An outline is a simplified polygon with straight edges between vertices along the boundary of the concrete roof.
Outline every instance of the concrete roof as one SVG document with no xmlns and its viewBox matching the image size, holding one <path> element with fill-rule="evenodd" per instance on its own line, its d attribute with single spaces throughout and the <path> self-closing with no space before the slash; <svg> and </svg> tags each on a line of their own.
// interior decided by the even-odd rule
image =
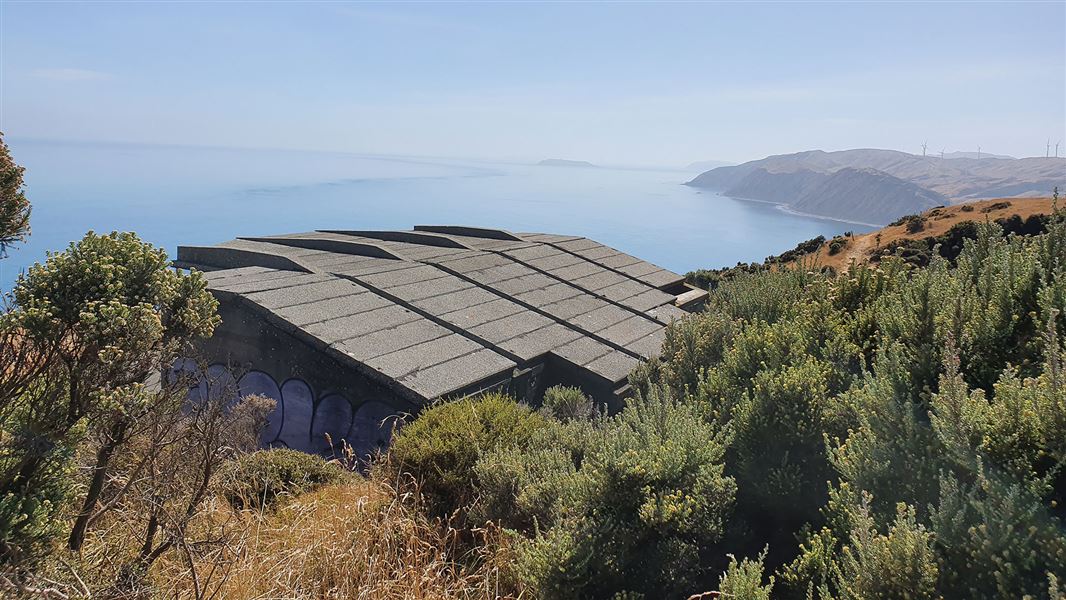
<svg viewBox="0 0 1066 600">
<path fill-rule="evenodd" d="M 679 275 L 586 238 L 451 226 L 420 226 L 411 231 L 322 231 L 238 239 L 211 247 L 179 246 L 177 266 L 206 270 L 211 292 L 240 300 L 266 318 L 330 352 L 363 373 L 425 400 L 450 395 L 546 357 L 562 360 L 620 389 L 639 360 L 658 355 L 667 325 L 700 299 Z"/>
</svg>

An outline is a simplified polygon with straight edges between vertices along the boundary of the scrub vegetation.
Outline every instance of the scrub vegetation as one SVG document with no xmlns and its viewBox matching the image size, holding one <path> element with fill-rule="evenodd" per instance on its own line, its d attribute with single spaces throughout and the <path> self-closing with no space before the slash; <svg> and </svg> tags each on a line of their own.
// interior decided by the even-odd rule
<svg viewBox="0 0 1066 600">
<path fill-rule="evenodd" d="M 528 407 L 498 393 L 439 403 L 398 430 L 390 450 L 361 471 L 349 450 L 330 460 L 283 450 L 257 450 L 271 400 L 224 390 L 191 404 L 186 398 L 190 383 L 168 368 L 217 325 L 216 306 L 200 275 L 169 270 L 165 254 L 129 234 L 89 235 L 21 276 L 0 321 L 0 593 L 14 598 L 618 598 L 884 599 L 925 598 L 1063 598 L 1066 573 L 1066 214 L 1058 209 L 1035 231 L 1006 230 L 995 222 L 977 224 L 950 259 L 937 250 L 920 262 L 893 255 L 837 273 L 784 267 L 744 270 L 716 282 L 705 311 L 671 325 L 660 358 L 643 364 L 629 377 L 634 396 L 614 415 L 573 388 L 551 388 L 541 407 Z M 3 214 L 29 214 L 18 185 L 3 187 Z M 28 229 L 15 217 L 0 239 L 17 241 Z"/>
</svg>

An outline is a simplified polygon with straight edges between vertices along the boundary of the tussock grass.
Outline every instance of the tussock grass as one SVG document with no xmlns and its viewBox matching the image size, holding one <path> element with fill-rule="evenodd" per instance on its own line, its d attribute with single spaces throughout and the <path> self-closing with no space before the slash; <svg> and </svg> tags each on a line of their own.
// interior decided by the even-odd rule
<svg viewBox="0 0 1066 600">
<path fill-rule="evenodd" d="M 417 508 L 417 495 L 401 493 L 382 481 L 368 480 L 350 484 L 334 485 L 287 499 L 277 509 L 267 512 L 235 511 L 219 501 L 198 526 L 214 530 L 226 541 L 199 554 L 191 565 L 177 556 L 159 563 L 150 578 L 158 587 L 154 592 L 168 598 L 220 598 L 239 600 L 278 598 L 309 599 L 439 599 L 516 598 L 508 592 L 499 568 L 499 535 L 481 533 L 498 539 L 469 549 L 459 542 L 459 532 L 449 526 L 447 520 L 427 519 Z"/>
</svg>

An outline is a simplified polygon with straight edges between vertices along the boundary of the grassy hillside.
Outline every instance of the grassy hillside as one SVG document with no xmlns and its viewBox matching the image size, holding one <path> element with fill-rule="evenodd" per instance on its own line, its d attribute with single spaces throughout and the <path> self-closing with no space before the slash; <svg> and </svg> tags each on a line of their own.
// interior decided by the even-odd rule
<svg viewBox="0 0 1066 600">
<path fill-rule="evenodd" d="M 835 249 L 828 242 L 813 252 L 796 258 L 793 264 L 801 263 L 805 266 L 828 267 L 838 270 L 845 270 L 853 262 L 864 262 L 881 257 L 886 251 L 891 252 L 908 241 L 916 241 L 945 236 L 951 228 L 967 222 L 980 223 L 1009 219 L 1016 215 L 1021 221 L 1036 215 L 1047 215 L 1052 213 L 1052 198 L 1004 198 L 985 200 L 951 206 L 935 208 L 920 214 L 918 219 L 909 219 L 866 234 L 843 237 Z"/>
</svg>

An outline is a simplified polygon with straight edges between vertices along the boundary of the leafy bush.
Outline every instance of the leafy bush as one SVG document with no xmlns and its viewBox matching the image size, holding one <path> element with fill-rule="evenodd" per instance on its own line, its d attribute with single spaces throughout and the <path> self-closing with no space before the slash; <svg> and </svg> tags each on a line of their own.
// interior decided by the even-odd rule
<svg viewBox="0 0 1066 600">
<path fill-rule="evenodd" d="M 837 254 L 847 246 L 848 242 L 847 236 L 843 237 L 835 237 L 829 242 L 828 249 L 828 254 L 832 256 Z"/>
<path fill-rule="evenodd" d="M 0 258 L 4 257 L 8 246 L 24 240 L 29 233 L 30 229 L 29 221 L 31 210 L 30 204 L 24 193 L 23 182 L 24 168 L 16 164 L 10 154 L 7 146 L 0 134 Z"/>
<path fill-rule="evenodd" d="M 932 547 L 933 534 L 917 522 L 914 509 L 902 504 L 897 508 L 897 515 L 885 534 L 879 533 L 874 519 L 864 504 L 853 508 L 854 524 L 847 543 L 841 549 L 839 566 L 835 573 L 837 597 L 843 600 L 863 600 L 885 598 L 935 599 L 939 597 L 936 590 L 938 573 L 937 560 Z"/>
<path fill-rule="evenodd" d="M 686 273 L 686 282 L 701 289 L 714 290 L 721 283 L 745 274 L 761 272 L 768 269 L 763 263 L 743 263 L 739 262 L 733 267 L 714 269 L 702 269 Z"/>
<path fill-rule="evenodd" d="M 472 507 L 475 523 L 493 521 L 510 530 L 528 534 L 554 526 L 568 506 L 573 506 L 571 496 L 578 493 L 575 476 L 584 459 L 590 435 L 594 433 L 595 423 L 588 421 L 572 421 L 565 423 L 549 422 L 534 432 L 524 446 L 501 445 L 482 454 L 477 461 L 475 468 L 480 500 Z"/>
<path fill-rule="evenodd" d="M 588 420 L 597 412 L 592 398 L 585 395 L 580 388 L 557 385 L 549 388 L 544 393 L 541 410 L 542 414 L 564 422 L 576 420 Z"/>
<path fill-rule="evenodd" d="M 518 568 L 524 580 L 546 598 L 608 597 L 622 593 L 636 593 L 651 597 L 677 597 L 693 589 L 707 572 L 703 551 L 721 541 L 737 489 L 732 479 L 723 475 L 724 435 L 702 418 L 696 406 L 674 400 L 664 390 L 654 390 L 648 398 L 632 400 L 621 413 L 605 422 L 600 430 L 589 437 L 584 461 L 572 477 L 572 495 L 562 498 L 557 525 L 519 545 Z"/>
<path fill-rule="evenodd" d="M 548 425 L 548 420 L 506 395 L 491 393 L 482 396 L 441 403 L 422 413 L 417 420 L 401 429 L 393 441 L 387 468 L 395 474 L 412 476 L 417 483 L 430 514 L 445 517 L 458 509 L 466 510 L 478 496 L 479 488 L 475 466 L 481 455 L 504 445 L 525 446 L 536 431 Z"/>
<path fill-rule="evenodd" d="M 763 585 L 763 562 L 766 555 L 765 551 L 754 560 L 746 558 L 738 562 L 734 556 L 730 556 L 730 562 L 719 582 L 718 590 L 721 595 L 727 598 L 742 598 L 748 600 L 771 600 L 771 594 L 774 584 L 774 577 L 770 576 L 768 585 Z"/>
<path fill-rule="evenodd" d="M 998 201 L 1000 202 L 995 202 L 983 208 L 981 212 L 984 213 L 989 213 L 997 210 L 1001 210 L 1006 209 L 1011 207 L 1011 203 L 1007 201 Z"/>
<path fill-rule="evenodd" d="M 765 261 L 766 264 L 783 264 L 788 263 L 814 252 L 821 248 L 825 243 L 825 237 L 820 235 L 817 237 L 801 242 L 794 248 L 779 255 L 767 257 Z"/>
<path fill-rule="evenodd" d="M 274 448 L 250 453 L 226 463 L 219 474 L 218 487 L 224 498 L 237 509 L 252 508 L 268 508 L 281 496 L 293 496 L 308 492 L 323 486 L 348 481 L 355 476 L 336 463 L 328 462 L 318 456 L 284 448 Z"/>
</svg>

